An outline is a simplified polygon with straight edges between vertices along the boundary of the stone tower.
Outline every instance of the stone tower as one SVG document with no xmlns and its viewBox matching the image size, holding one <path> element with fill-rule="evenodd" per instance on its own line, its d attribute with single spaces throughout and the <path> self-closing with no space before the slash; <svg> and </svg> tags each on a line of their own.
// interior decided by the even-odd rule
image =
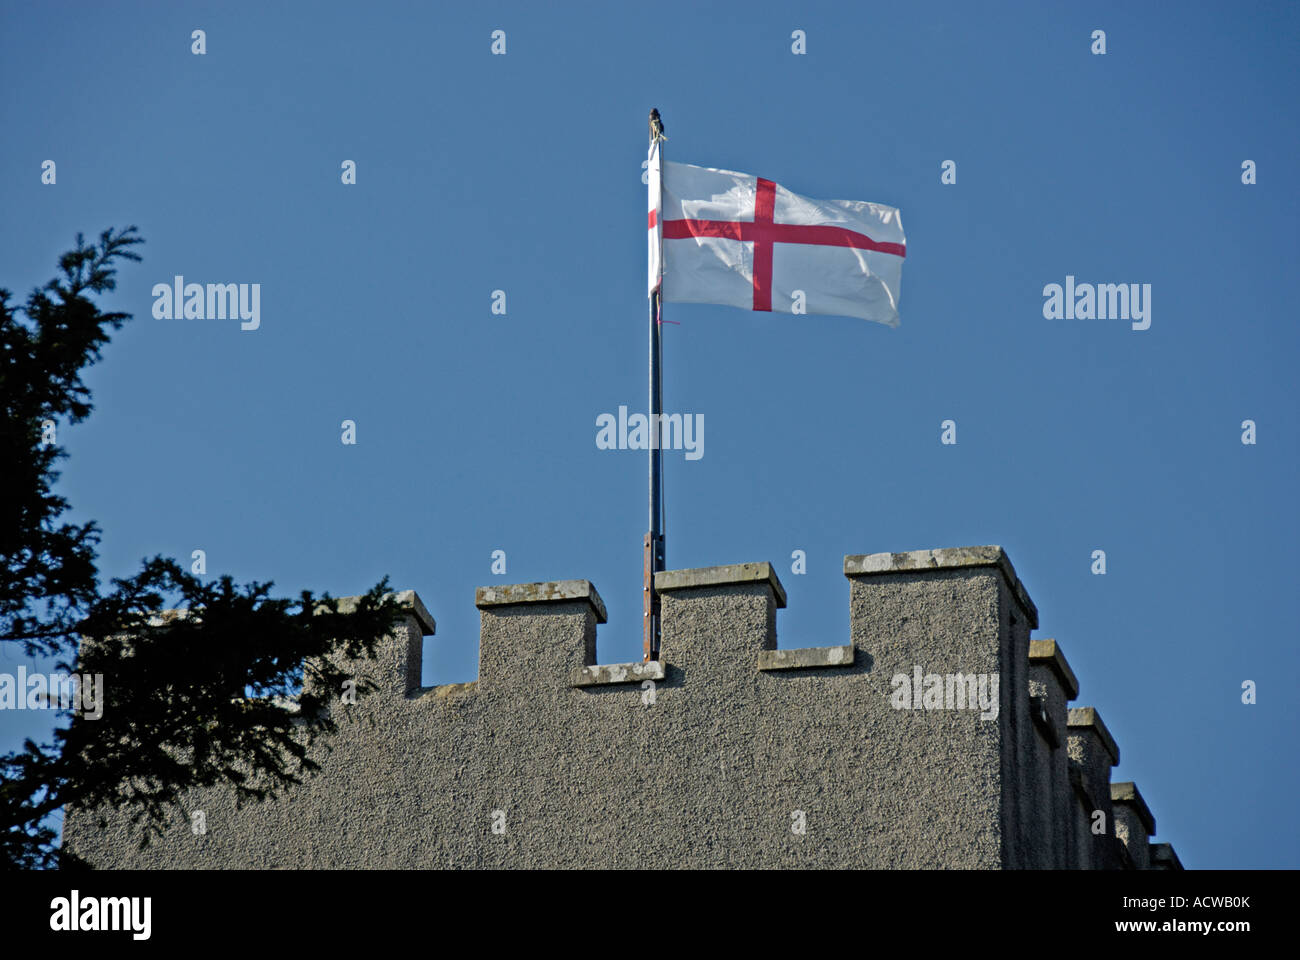
<svg viewBox="0 0 1300 960">
<path fill-rule="evenodd" d="M 475 599 L 481 614 L 479 678 L 472 683 L 420 687 L 422 641 L 435 623 L 413 591 L 400 594 L 406 616 L 372 659 L 355 664 L 380 689 L 341 711 L 340 728 L 320 773 L 282 798 L 236 810 L 233 795 L 214 789 L 189 796 L 166 837 L 141 851 L 125 817 L 111 810 L 104 830 L 92 811 L 68 810 L 64 842 L 94 865 L 106 868 L 769 867 L 1179 869 L 1171 846 L 1149 843 L 1156 822 L 1133 783 L 1110 783 L 1119 747 L 1094 709 L 1068 707 L 1079 686 L 1057 642 L 1029 639 L 1039 615 L 1002 548 L 989 546 L 846 557 L 851 631 L 844 645 L 779 650 L 775 620 L 787 597 L 770 563 L 753 563 L 658 573 L 664 631 L 659 662 L 596 665 L 596 631 L 607 615 L 595 587 L 584 580 L 479 588 Z M 207 832 L 194 835 L 189 813 L 204 810 Z"/>
</svg>

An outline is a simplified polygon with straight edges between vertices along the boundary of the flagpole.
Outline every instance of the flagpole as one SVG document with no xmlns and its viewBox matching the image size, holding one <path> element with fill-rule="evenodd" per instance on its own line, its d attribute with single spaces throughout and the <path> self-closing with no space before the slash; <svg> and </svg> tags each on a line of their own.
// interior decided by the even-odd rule
<svg viewBox="0 0 1300 960">
<path fill-rule="evenodd" d="M 660 653 L 660 606 L 654 583 L 654 574 L 665 569 L 665 554 L 662 491 L 662 453 L 660 439 L 662 405 L 662 273 L 659 284 L 651 294 L 649 304 L 649 505 L 649 531 L 643 540 L 643 648 L 645 661 L 658 660 Z M 662 140 L 651 129 L 651 146 L 658 142 L 660 165 L 660 199 L 662 195 Z M 662 272 L 662 243 L 658 262 Z M 661 209 L 663 204 L 657 203 L 656 208 Z"/>
</svg>

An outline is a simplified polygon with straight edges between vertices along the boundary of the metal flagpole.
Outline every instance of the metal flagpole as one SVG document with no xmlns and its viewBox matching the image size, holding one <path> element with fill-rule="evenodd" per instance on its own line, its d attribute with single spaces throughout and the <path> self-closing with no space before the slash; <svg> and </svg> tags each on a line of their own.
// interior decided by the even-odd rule
<svg viewBox="0 0 1300 960">
<path fill-rule="evenodd" d="M 645 661 L 658 660 L 660 652 L 660 604 L 654 585 L 654 574 L 665 569 L 664 522 L 662 496 L 662 453 L 660 441 L 660 429 L 662 408 L 662 243 L 660 242 L 660 282 L 650 296 L 649 311 L 649 530 L 643 541 L 643 648 Z M 657 111 L 651 111 L 650 143 L 657 146 L 660 158 L 660 201 L 662 197 L 662 128 Z M 656 208 L 662 210 L 662 203 L 658 202 Z"/>
</svg>

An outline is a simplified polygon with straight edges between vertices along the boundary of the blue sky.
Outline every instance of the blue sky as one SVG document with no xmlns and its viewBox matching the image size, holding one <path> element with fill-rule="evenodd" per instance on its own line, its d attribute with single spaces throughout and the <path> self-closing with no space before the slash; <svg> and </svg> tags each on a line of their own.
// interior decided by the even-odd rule
<svg viewBox="0 0 1300 960">
<path fill-rule="evenodd" d="M 664 114 L 669 159 L 760 174 L 806 196 L 876 201 L 900 207 L 908 239 L 898 330 L 858 320 L 669 304 L 665 337 L 665 409 L 705 415 L 704 458 L 666 457 L 669 568 L 772 560 L 790 595 L 777 627 L 782 647 L 842 644 L 849 633 L 844 554 L 995 543 L 1006 547 L 1042 617 L 1036 638 L 1055 637 L 1122 748 L 1114 780 L 1134 779 L 1189 867 L 1300 867 L 1296 818 L 1298 512 L 1294 286 L 1297 245 L 1295 4 L 1052 4 L 54 4 L 1 5 L 0 283 L 20 296 L 48 278 L 77 233 L 136 223 L 148 241 L 104 306 L 135 313 L 88 376 L 96 412 L 65 431 L 62 494 L 103 528 L 101 574 L 127 576 L 145 555 L 207 553 L 209 574 L 352 595 L 389 573 L 396 588 L 416 588 L 439 623 L 426 648 L 425 683 L 468 681 L 477 674 L 477 584 L 590 578 L 610 608 L 598 642 L 603 663 L 640 658 L 640 546 L 645 527 L 645 454 L 596 449 L 596 416 L 645 406 L 645 117 L 652 105 Z M 153 319 L 151 287 L 179 273 L 189 281 L 261 283 L 261 329 L 244 332 L 236 321 Z M 1066 278 L 1152 284 L 1152 327 L 1134 332 L 1124 320 L 1044 320 L 1042 289 Z M 48 727 L 48 715 L 0 714 L 0 750 Z M 957 421 L 957 445 L 940 444 L 942 420 Z M 494 549 L 507 551 L 507 576 L 491 576 Z M 191 30 L 206 30 L 207 54 L 191 54 Z M 793 550 L 807 551 L 807 575 L 789 572 Z M 1106 30 L 1106 55 L 1090 54 L 1092 30 Z M 1257 422 L 1258 444 L 1241 444 L 1242 420 Z M 342 420 L 357 422 L 357 444 L 340 443 Z M 357 184 L 340 184 L 342 161 L 357 162 Z M 506 55 L 489 53 L 494 29 L 506 31 Z M 1107 574 L 1090 573 L 1093 550 L 1106 550 Z M 1241 704 L 1242 681 L 1258 683 L 1257 704 Z M 807 55 L 791 54 L 793 30 L 806 31 Z M 57 184 L 40 183 L 44 160 L 57 161 Z M 1242 185 L 1242 161 L 1256 162 L 1258 184 Z M 490 313 L 495 289 L 507 293 L 506 316 Z M 952 159 L 958 183 L 940 183 L 941 162 Z"/>
</svg>

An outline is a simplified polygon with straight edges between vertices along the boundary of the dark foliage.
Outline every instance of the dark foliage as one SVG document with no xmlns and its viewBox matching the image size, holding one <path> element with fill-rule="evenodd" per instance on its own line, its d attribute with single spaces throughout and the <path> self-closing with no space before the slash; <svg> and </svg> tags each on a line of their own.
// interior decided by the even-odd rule
<svg viewBox="0 0 1300 960">
<path fill-rule="evenodd" d="M 60 522 L 69 504 L 52 492 L 63 450 L 47 440 L 46 428 L 82 422 L 93 409 L 80 373 L 101 358 L 101 349 L 130 314 L 101 312 L 88 297 L 114 289 L 114 260 L 140 260 L 131 247 L 142 242 L 133 228 L 102 233 L 97 244 L 78 243 L 59 260 L 61 276 L 31 293 L 23 307 L 11 308 L 9 291 L 0 289 L 0 453 L 6 495 L 0 499 L 0 639 L 31 656 L 56 657 L 62 670 L 103 677 L 102 715 L 95 720 L 68 710 L 71 723 L 54 731 L 54 743 L 39 745 L 28 739 L 22 750 L 0 757 L 0 867 L 23 869 L 76 865 L 70 854 L 61 855 L 47 817 L 70 803 L 86 809 L 121 807 L 141 829 L 142 843 L 157 835 L 191 789 L 223 784 L 243 803 L 282 793 L 317 769 L 309 754 L 313 745 L 336 729 L 329 707 L 351 676 L 338 666 L 341 658 L 367 657 L 400 616 L 385 579 L 345 610 L 334 597 L 303 592 L 296 600 L 274 597 L 269 583 L 235 584 L 228 576 L 206 584 L 173 561 L 155 556 L 137 573 L 100 592 L 96 564 L 97 527 Z"/>
</svg>

